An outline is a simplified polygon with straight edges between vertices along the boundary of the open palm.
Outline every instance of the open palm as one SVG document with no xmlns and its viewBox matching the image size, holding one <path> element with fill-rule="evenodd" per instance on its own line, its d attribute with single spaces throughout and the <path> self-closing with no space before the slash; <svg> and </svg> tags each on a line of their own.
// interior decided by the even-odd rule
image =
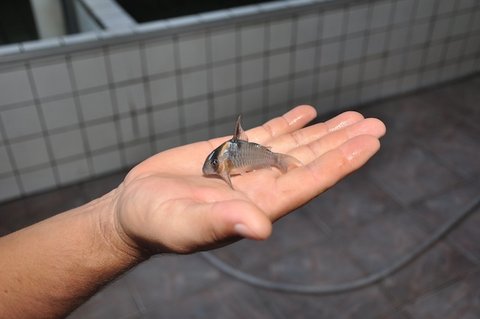
<svg viewBox="0 0 480 319">
<path fill-rule="evenodd" d="M 342 178 L 362 166 L 379 148 L 378 138 L 386 132 L 383 123 L 376 119 L 365 119 L 357 112 L 346 112 L 326 122 L 304 127 L 309 122 L 316 117 L 315 109 L 309 106 L 299 106 L 284 115 L 245 132 L 250 141 L 271 147 L 272 151 L 290 154 L 305 164 L 282 175 L 277 169 L 264 169 L 232 177 L 233 190 L 221 178 L 202 176 L 202 165 L 207 155 L 216 147 L 232 137 L 219 138 L 175 148 L 155 155 L 136 166 L 128 175 L 117 191 L 116 220 L 120 230 L 132 244 L 145 248 L 152 248 L 156 252 L 168 252 L 187 253 L 216 247 L 239 237 L 246 237 L 254 239 L 265 239 L 270 235 L 272 222 L 302 205 L 332 186 Z"/>
</svg>

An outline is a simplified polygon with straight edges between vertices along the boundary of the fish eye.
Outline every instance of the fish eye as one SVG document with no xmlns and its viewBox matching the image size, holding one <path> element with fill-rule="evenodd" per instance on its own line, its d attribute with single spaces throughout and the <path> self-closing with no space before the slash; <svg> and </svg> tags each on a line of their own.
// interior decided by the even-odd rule
<svg viewBox="0 0 480 319">
<path fill-rule="evenodd" d="M 213 159 L 212 163 L 214 167 L 215 165 L 215 167 L 218 166 L 218 162 L 219 164 L 218 159 Z"/>
</svg>

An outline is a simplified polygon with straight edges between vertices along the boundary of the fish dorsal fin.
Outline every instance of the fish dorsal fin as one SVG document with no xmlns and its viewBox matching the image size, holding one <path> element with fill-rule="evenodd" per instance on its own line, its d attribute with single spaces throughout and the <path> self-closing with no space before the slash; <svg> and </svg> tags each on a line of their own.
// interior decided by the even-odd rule
<svg viewBox="0 0 480 319">
<path fill-rule="evenodd" d="M 234 135 L 233 138 L 235 140 L 241 140 L 248 141 L 248 138 L 246 134 L 241 125 L 241 115 L 239 115 L 236 122 Z"/>
</svg>

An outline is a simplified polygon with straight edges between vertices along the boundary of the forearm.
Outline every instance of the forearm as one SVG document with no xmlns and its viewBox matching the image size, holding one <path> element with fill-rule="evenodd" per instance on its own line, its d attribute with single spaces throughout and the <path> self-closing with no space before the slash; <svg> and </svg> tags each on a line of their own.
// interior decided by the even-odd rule
<svg viewBox="0 0 480 319">
<path fill-rule="evenodd" d="M 116 230 L 113 218 L 115 191 L 112 192 L 93 202 L 51 218 L 4 237 L 0 238 L 0 318 L 50 318 L 61 317 L 67 314 L 106 283 L 144 259 L 137 251 L 124 243 Z"/>
</svg>

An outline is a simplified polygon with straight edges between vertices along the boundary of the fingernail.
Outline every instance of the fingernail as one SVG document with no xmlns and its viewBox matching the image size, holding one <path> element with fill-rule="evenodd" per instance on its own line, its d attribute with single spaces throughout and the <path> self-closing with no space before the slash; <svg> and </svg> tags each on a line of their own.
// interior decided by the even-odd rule
<svg viewBox="0 0 480 319">
<path fill-rule="evenodd" d="M 235 232 L 240 236 L 243 237 L 248 238 L 252 238 L 252 236 L 251 232 L 248 227 L 243 224 L 235 224 L 234 227 Z"/>
</svg>

